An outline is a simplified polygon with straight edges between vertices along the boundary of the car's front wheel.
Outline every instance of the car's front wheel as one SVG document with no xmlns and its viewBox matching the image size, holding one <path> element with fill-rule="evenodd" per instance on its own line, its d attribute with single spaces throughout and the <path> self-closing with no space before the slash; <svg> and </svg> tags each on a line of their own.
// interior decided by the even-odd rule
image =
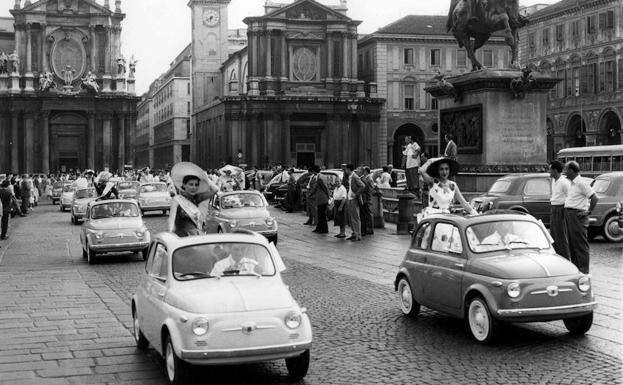
<svg viewBox="0 0 623 385">
<path fill-rule="evenodd" d="M 96 252 L 93 250 L 89 248 L 87 254 L 87 260 L 88 264 L 94 264 L 95 262 L 96 256 Z"/>
<path fill-rule="evenodd" d="M 145 248 L 141 251 L 142 258 L 146 261 L 148 257 L 149 247 Z"/>
<path fill-rule="evenodd" d="M 309 368 L 310 356 L 310 352 L 311 351 L 307 350 L 299 356 L 291 358 L 286 359 L 286 365 L 290 378 L 295 381 L 298 381 L 304 378 L 307 374 Z"/>
<path fill-rule="evenodd" d="M 591 313 L 583 316 L 571 318 L 563 319 L 563 322 L 565 326 L 572 335 L 583 335 L 591 328 L 593 321 L 593 311 Z"/>
<path fill-rule="evenodd" d="M 134 328 L 133 332 L 137 347 L 140 350 L 145 350 L 148 348 L 149 344 L 148 340 L 145 337 L 140 328 L 138 317 L 136 313 L 136 309 L 133 309 L 132 316 L 133 314 L 133 328 Z"/>
<path fill-rule="evenodd" d="M 271 242 L 276 246 L 278 243 L 278 235 L 276 235 L 272 237 L 269 240 L 269 242 Z"/>
<path fill-rule="evenodd" d="M 397 288 L 399 299 L 400 306 L 401 310 L 405 315 L 410 316 L 416 316 L 420 311 L 420 305 L 413 296 L 411 287 L 409 281 L 405 277 L 401 277 L 399 281 Z"/>
<path fill-rule="evenodd" d="M 603 234 L 606 240 L 610 242 L 623 242 L 623 233 L 620 229 L 618 223 L 618 217 L 613 215 L 606 219 L 603 228 Z"/>
<path fill-rule="evenodd" d="M 171 339 L 171 338 L 168 334 L 165 339 L 164 350 L 164 355 L 167 377 L 171 385 L 176 385 L 185 384 L 187 376 L 189 367 L 188 364 L 181 360 L 175 353 Z"/>
<path fill-rule="evenodd" d="M 480 343 L 486 344 L 493 341 L 495 333 L 495 322 L 491 315 L 487 304 L 485 300 L 479 297 L 474 297 L 469 303 L 467 314 L 467 320 L 470 331 L 474 339 Z"/>
</svg>

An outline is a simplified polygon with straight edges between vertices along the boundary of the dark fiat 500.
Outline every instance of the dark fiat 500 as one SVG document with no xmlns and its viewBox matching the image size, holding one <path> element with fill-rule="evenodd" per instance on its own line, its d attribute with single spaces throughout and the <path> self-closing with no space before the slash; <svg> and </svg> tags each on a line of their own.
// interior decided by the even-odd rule
<svg viewBox="0 0 623 385">
<path fill-rule="evenodd" d="M 552 240 L 543 225 L 529 215 L 515 214 L 496 214 L 468 217 L 440 213 L 421 222 L 414 233 L 411 245 L 399 269 L 395 282 L 401 309 L 405 315 L 414 316 L 418 314 L 422 305 L 465 320 L 473 337 L 480 343 L 487 343 L 493 340 L 496 330 L 501 322 L 536 322 L 562 319 L 568 330 L 573 334 L 583 334 L 590 329 L 596 304 L 591 288 L 590 276 L 582 274 L 571 262 L 557 255 L 552 248 Z"/>
<path fill-rule="evenodd" d="M 593 237 L 601 235 L 609 242 L 623 242 L 623 233 L 620 229 L 619 223 L 620 221 L 620 216 L 617 212 L 617 203 L 623 202 L 623 172 L 612 172 L 598 176 L 594 181 L 592 186 L 599 200 L 597 205 L 589 217 L 589 237 Z"/>
</svg>

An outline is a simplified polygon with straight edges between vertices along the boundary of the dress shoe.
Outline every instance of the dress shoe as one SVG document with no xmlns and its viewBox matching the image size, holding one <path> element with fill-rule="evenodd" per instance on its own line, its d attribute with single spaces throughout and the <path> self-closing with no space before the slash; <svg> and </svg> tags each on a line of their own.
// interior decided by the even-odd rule
<svg viewBox="0 0 623 385">
<path fill-rule="evenodd" d="M 317 231 L 318 234 L 327 234 L 330 232 L 326 231 Z"/>
<path fill-rule="evenodd" d="M 352 240 L 357 238 L 355 236 L 351 236 L 345 239 L 348 240 Z"/>
<path fill-rule="evenodd" d="M 341 238 L 339 239 L 343 238 L 346 238 L 346 235 L 342 234 L 338 234 L 334 236 L 336 237 L 334 238 Z"/>
<path fill-rule="evenodd" d="M 358 241 L 360 241 L 363 239 L 359 238 L 353 237 L 355 238 L 353 238 L 349 240 L 354 242 Z"/>
<path fill-rule="evenodd" d="M 319 230 L 315 229 L 313 230 L 312 231 L 312 232 L 317 233 L 319 233 Z"/>
<path fill-rule="evenodd" d="M 2 236 L 1 238 L 0 236 L 0 240 L 5 240 L 9 238 L 8 236 Z"/>
<path fill-rule="evenodd" d="M 312 223 L 310 222 L 307 222 L 303 223 L 303 225 L 312 225 Z"/>
</svg>

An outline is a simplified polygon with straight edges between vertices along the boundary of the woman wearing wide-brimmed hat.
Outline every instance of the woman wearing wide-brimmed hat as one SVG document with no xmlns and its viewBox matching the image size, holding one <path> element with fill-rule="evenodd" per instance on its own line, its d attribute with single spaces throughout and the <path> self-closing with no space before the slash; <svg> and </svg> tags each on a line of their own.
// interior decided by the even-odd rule
<svg viewBox="0 0 623 385">
<path fill-rule="evenodd" d="M 188 162 L 182 162 L 175 165 L 171 171 L 171 178 L 175 186 L 179 192 L 172 201 L 168 223 L 168 229 L 180 237 L 195 235 L 199 235 L 203 233 L 203 220 L 198 206 L 204 199 L 209 199 L 218 191 L 218 187 L 208 179 L 206 172 L 195 164 Z"/>
<path fill-rule="evenodd" d="M 460 167 L 459 163 L 455 160 L 448 158 L 432 158 L 422 168 L 421 173 L 425 182 L 430 185 L 428 204 L 420 214 L 418 220 L 435 213 L 449 213 L 451 207 L 454 202 L 458 202 L 469 214 L 477 214 L 477 212 L 470 206 L 461 193 L 457 184 L 448 178 L 458 174 Z"/>
<path fill-rule="evenodd" d="M 97 176 L 94 186 L 99 197 L 98 200 L 119 199 L 119 194 L 116 188 L 116 183 L 111 180 L 113 176 L 110 172 L 104 171 Z"/>
</svg>

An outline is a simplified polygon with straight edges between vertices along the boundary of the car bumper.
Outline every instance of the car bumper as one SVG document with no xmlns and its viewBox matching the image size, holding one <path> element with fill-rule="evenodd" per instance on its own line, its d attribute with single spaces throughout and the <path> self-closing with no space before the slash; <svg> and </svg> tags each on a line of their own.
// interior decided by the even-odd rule
<svg viewBox="0 0 623 385">
<path fill-rule="evenodd" d="M 260 362 L 295 357 L 311 349 L 312 341 L 307 342 L 272 346 L 257 348 L 235 349 L 209 350 L 181 350 L 181 359 L 195 365 L 212 365 L 235 364 Z"/>
<path fill-rule="evenodd" d="M 142 211 L 156 211 L 169 210 L 170 208 L 170 203 L 168 204 L 163 203 L 161 204 L 141 204 L 140 206 Z"/>
<path fill-rule="evenodd" d="M 111 252 L 134 251 L 139 251 L 144 249 L 148 247 L 150 242 L 148 240 L 143 242 L 122 243 L 118 244 L 93 244 L 89 245 L 89 248 L 97 252 Z"/>
<path fill-rule="evenodd" d="M 84 218 L 86 214 L 85 212 L 75 212 L 75 211 L 72 213 L 74 218 L 80 220 Z"/>
<path fill-rule="evenodd" d="M 533 308 L 511 309 L 497 309 L 497 315 L 499 319 L 511 321 L 522 321 L 526 322 L 535 321 L 561 319 L 585 314 L 590 312 L 598 306 L 596 301 L 578 304 L 559 306 Z"/>
</svg>

